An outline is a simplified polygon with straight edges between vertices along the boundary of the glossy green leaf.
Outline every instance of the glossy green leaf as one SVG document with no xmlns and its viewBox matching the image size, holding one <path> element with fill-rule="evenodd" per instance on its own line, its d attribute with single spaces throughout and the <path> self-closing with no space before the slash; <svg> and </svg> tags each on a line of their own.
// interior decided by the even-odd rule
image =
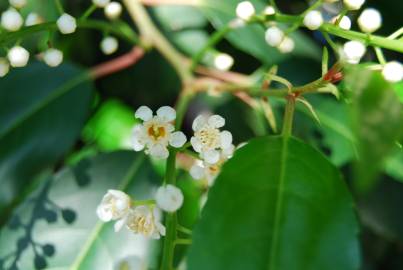
<svg viewBox="0 0 403 270">
<path fill-rule="evenodd" d="M 385 173 L 394 178 L 394 179 L 398 181 L 403 182 L 403 149 L 400 147 L 395 147 L 397 148 L 395 152 L 386 159 L 385 166 Z"/>
<path fill-rule="evenodd" d="M 202 212 L 202 217 L 193 234 L 193 243 L 189 253 L 188 270 L 208 269 L 257 270 L 341 270 L 358 269 L 360 258 L 357 235 L 358 229 L 351 196 L 345 184 L 334 166 L 318 152 L 309 146 L 293 138 L 285 139 L 281 137 L 264 137 L 253 140 L 236 152 L 233 158 L 226 163 L 214 186 L 209 193 L 208 201 Z"/>
<path fill-rule="evenodd" d="M 351 110 L 351 115 L 353 127 L 357 139 L 358 161 L 355 167 L 355 177 L 354 182 L 359 190 L 365 191 L 371 188 L 376 182 L 378 173 L 383 169 L 383 164 L 387 156 L 393 149 L 396 143 L 403 131 L 403 107 L 395 93 L 391 84 L 385 81 L 382 75 L 378 72 L 371 71 L 358 66 L 347 70 L 346 83 L 346 88 L 350 92 L 352 97 Z"/>
<path fill-rule="evenodd" d="M 320 49 L 313 41 L 297 31 L 291 34 L 290 35 L 298 45 L 291 54 L 282 54 L 276 49 L 270 46 L 265 42 L 264 33 L 265 31 L 263 27 L 258 25 L 249 25 L 230 32 L 227 36 L 228 41 L 235 47 L 245 52 L 250 54 L 265 64 L 270 65 L 278 63 L 287 58 L 291 55 L 295 55 L 312 58 L 317 60 L 321 60 Z M 203 12 L 217 30 L 223 27 L 236 17 L 235 11 L 237 4 L 241 1 L 235 0 L 220 1 L 214 0 L 202 0 L 200 5 Z M 256 0 L 252 1 L 258 13 L 262 11 L 265 5 L 264 1 Z"/>
<path fill-rule="evenodd" d="M 5 78 L 0 79 L 0 183 L 4 193 L 0 198 L 0 204 L 8 203 L 23 186 L 45 169 L 50 167 L 68 151 L 74 143 L 88 114 L 91 98 L 92 86 L 86 74 L 80 69 L 69 64 L 65 64 L 57 68 L 50 68 L 38 62 L 22 69 L 14 69 Z"/>
<path fill-rule="evenodd" d="M 95 143 L 100 150 L 110 151 L 114 150 L 127 149 L 131 149 L 130 136 L 131 138 L 132 129 L 136 122 L 134 115 L 134 110 L 121 102 L 120 101 L 111 99 L 101 105 L 100 107 L 84 128 L 83 133 L 84 141 L 89 144 Z"/>
<path fill-rule="evenodd" d="M 18 207 L 8 225 L 2 229 L 0 241 L 0 264 L 6 269 L 34 270 L 34 265 L 46 265 L 47 269 L 58 269 L 81 270 L 95 269 L 110 270 L 117 269 L 118 265 L 137 258 L 146 259 L 150 242 L 141 236 L 135 235 L 124 228 L 118 233 L 114 233 L 113 222 L 105 223 L 99 221 L 95 213 L 97 206 L 108 189 L 119 189 L 125 191 L 136 199 L 149 199 L 153 185 L 160 181 L 153 172 L 151 165 L 144 155 L 131 152 L 117 152 L 101 155 L 89 160 L 83 160 L 74 167 L 65 169 L 38 187 L 36 191 L 23 203 Z M 14 262 L 18 262 L 18 268 L 12 268 Z M 34 247 L 37 254 L 32 253 Z"/>
</svg>

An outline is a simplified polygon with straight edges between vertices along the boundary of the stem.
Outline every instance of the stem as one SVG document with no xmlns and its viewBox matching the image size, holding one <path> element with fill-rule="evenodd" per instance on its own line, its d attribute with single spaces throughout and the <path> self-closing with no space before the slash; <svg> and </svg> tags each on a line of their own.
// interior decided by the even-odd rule
<svg viewBox="0 0 403 270">
<path fill-rule="evenodd" d="M 191 70 L 193 71 L 197 66 L 202 59 L 206 52 L 213 47 L 219 42 L 223 39 L 226 34 L 231 31 L 232 28 L 228 25 L 226 25 L 226 26 L 220 29 L 213 34 L 203 48 L 193 57 L 192 61 Z"/>
<path fill-rule="evenodd" d="M 178 239 L 175 241 L 175 245 L 190 245 L 192 242 L 192 240 L 190 239 Z"/>
<path fill-rule="evenodd" d="M 403 53 L 403 44 L 400 40 L 396 40 L 384 37 L 373 35 L 368 35 L 364 33 L 348 30 L 343 29 L 333 24 L 329 23 L 325 23 L 321 26 L 320 30 L 339 37 L 350 40 L 357 40 L 372 46 L 380 47 L 392 50 Z M 278 14 L 275 14 L 273 19 L 278 22 L 288 23 L 301 22 L 303 18 L 299 16 Z M 259 22 L 264 24 L 268 18 L 260 17 Z M 269 19 L 273 17 L 273 16 L 270 16 Z"/>
<path fill-rule="evenodd" d="M 381 49 L 377 47 L 374 47 L 375 52 L 377 57 L 380 64 L 384 65 L 386 64 L 386 60 Z"/>
<path fill-rule="evenodd" d="M 284 116 L 283 123 L 282 135 L 285 137 L 290 137 L 292 134 L 292 127 L 294 114 L 295 108 L 295 104 L 296 96 L 293 94 L 289 94 L 291 95 L 287 96 L 287 103 L 286 103 Z"/>
<path fill-rule="evenodd" d="M 155 205 L 156 203 L 156 201 L 154 200 L 149 199 L 151 200 L 136 200 L 132 201 L 133 205 Z"/>
<path fill-rule="evenodd" d="M 138 44 L 137 34 L 133 31 L 128 32 L 126 29 L 131 27 L 125 27 L 126 31 L 122 31 L 121 28 L 108 22 L 106 22 L 99 20 L 86 20 L 84 21 L 78 21 L 78 27 L 80 28 L 93 29 L 102 31 L 106 31 L 112 33 L 118 37 L 123 39 L 134 45 L 134 44 Z M 4 33 L 0 35 L 0 46 L 5 44 L 10 43 L 16 40 L 24 38 L 35 33 L 46 31 L 52 31 L 57 30 L 56 22 L 49 22 L 36 25 L 25 27 L 18 31 L 14 32 L 10 32 Z"/>
<path fill-rule="evenodd" d="M 134 21 L 135 21 L 140 31 L 145 46 L 149 47 L 153 46 L 168 60 L 175 69 L 183 82 L 189 82 L 192 78 L 192 74 L 190 71 L 185 57 L 176 50 L 167 40 L 155 26 L 152 21 L 143 5 L 137 0 L 123 0 L 128 9 L 129 13 Z"/>
<path fill-rule="evenodd" d="M 97 8 L 98 7 L 94 4 L 92 4 L 85 12 L 80 18 L 80 20 L 84 20 L 90 16 Z"/>
<path fill-rule="evenodd" d="M 55 0 L 56 7 L 60 15 L 64 13 L 64 10 L 60 0 Z"/>
</svg>

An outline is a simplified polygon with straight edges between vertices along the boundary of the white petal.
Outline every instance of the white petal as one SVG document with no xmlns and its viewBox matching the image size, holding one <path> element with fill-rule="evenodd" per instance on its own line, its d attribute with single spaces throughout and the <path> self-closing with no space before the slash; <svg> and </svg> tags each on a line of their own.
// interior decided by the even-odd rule
<svg viewBox="0 0 403 270">
<path fill-rule="evenodd" d="M 120 231 L 122 227 L 126 224 L 126 218 L 121 218 L 123 219 L 119 219 L 114 225 L 114 228 L 115 232 L 116 232 Z"/>
<path fill-rule="evenodd" d="M 225 159 L 230 158 L 233 154 L 234 153 L 235 147 L 232 143 L 229 147 L 222 149 L 222 155 Z"/>
<path fill-rule="evenodd" d="M 166 229 L 164 225 L 163 225 L 159 222 L 155 222 L 156 227 L 159 232 L 160 235 L 165 236 L 166 234 Z"/>
<path fill-rule="evenodd" d="M 176 116 L 176 112 L 172 107 L 168 106 L 162 106 L 164 107 L 160 107 L 157 111 L 157 115 L 162 121 L 166 122 L 170 122 L 174 120 L 175 120 Z"/>
<path fill-rule="evenodd" d="M 220 128 L 224 126 L 225 124 L 225 119 L 219 115 L 213 115 L 208 118 L 208 124 L 213 127 L 216 128 Z"/>
<path fill-rule="evenodd" d="M 194 164 L 190 169 L 190 174 L 194 179 L 199 180 L 205 178 L 205 169 L 202 167 L 196 164 Z"/>
<path fill-rule="evenodd" d="M 144 126 L 140 124 L 139 124 L 135 126 L 134 127 L 132 131 L 132 146 L 135 151 L 139 151 L 143 150 L 146 143 L 146 136 Z"/>
<path fill-rule="evenodd" d="M 160 159 L 164 159 L 168 158 L 169 154 L 169 153 L 166 147 L 162 145 L 158 144 L 151 146 L 149 150 L 150 155 L 156 158 Z"/>
<path fill-rule="evenodd" d="M 205 161 L 211 164 L 214 164 L 218 162 L 220 157 L 220 155 L 218 151 L 214 150 L 209 150 L 205 152 L 203 152 L 203 157 Z"/>
<path fill-rule="evenodd" d="M 229 148 L 231 146 L 232 142 L 232 134 L 228 131 L 224 130 L 226 131 L 222 131 L 220 134 L 221 148 L 224 149 Z"/>
<path fill-rule="evenodd" d="M 140 119 L 144 121 L 147 121 L 151 119 L 153 115 L 153 113 L 151 109 L 149 107 L 145 106 L 140 106 L 135 113 L 135 117 Z"/>
<path fill-rule="evenodd" d="M 102 204 L 98 206 L 96 212 L 99 219 L 104 222 L 108 222 L 108 221 L 112 220 L 112 213 L 110 211 L 106 211 L 106 210 Z"/>
<path fill-rule="evenodd" d="M 195 137 L 191 137 L 191 140 L 190 141 L 193 148 L 196 152 L 200 153 L 202 148 L 202 145 L 200 141 Z"/>
<path fill-rule="evenodd" d="M 192 129 L 195 131 L 197 131 L 203 127 L 203 126 L 207 124 L 207 120 L 208 120 L 206 116 L 202 115 L 197 116 L 194 120 L 192 125 Z"/>
<path fill-rule="evenodd" d="M 174 147 L 177 148 L 179 148 L 183 146 L 186 142 L 186 137 L 184 133 L 180 131 L 179 131 L 172 133 L 169 140 L 169 144 Z"/>
</svg>

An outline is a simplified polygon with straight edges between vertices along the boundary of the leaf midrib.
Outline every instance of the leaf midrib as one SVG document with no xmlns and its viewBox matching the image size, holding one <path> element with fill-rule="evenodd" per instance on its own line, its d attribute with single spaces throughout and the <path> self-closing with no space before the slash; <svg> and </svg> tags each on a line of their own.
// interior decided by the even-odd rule
<svg viewBox="0 0 403 270">
<path fill-rule="evenodd" d="M 67 82 L 58 88 L 40 102 L 38 103 L 29 110 L 23 114 L 8 127 L 4 131 L 0 133 L 0 140 L 4 138 L 8 134 L 19 127 L 25 122 L 48 105 L 67 93 L 75 87 L 87 79 L 88 79 L 88 73 L 83 73 L 71 79 Z"/>
<path fill-rule="evenodd" d="M 289 137 L 281 137 L 282 144 L 280 162 L 280 171 L 279 176 L 277 197 L 274 216 L 273 236 L 272 239 L 268 264 L 268 270 L 275 270 L 279 238 L 279 231 L 281 215 L 282 209 L 285 180 L 286 162 L 287 158 L 288 144 Z"/>
<path fill-rule="evenodd" d="M 77 256 L 75 260 L 69 270 L 76 270 L 80 269 L 81 265 L 84 261 L 88 253 L 95 242 L 98 236 L 102 231 L 106 223 L 99 221 L 96 224 L 89 237 L 82 247 Z M 144 160 L 144 156 L 138 156 L 134 161 L 129 168 L 128 172 L 125 175 L 117 188 L 121 190 L 125 191 L 131 183 L 135 178 L 135 176 Z"/>
</svg>

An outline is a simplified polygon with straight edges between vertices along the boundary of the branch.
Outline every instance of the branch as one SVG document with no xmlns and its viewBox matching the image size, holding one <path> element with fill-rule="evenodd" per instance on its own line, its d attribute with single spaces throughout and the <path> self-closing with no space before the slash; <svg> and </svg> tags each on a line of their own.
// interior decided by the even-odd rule
<svg viewBox="0 0 403 270">
<path fill-rule="evenodd" d="M 90 70 L 90 75 L 93 79 L 97 79 L 114 73 L 129 67 L 133 65 L 139 61 L 143 57 L 145 52 L 143 48 L 139 47 L 134 47 L 131 51 L 123 55 L 96 66 Z"/>
</svg>

